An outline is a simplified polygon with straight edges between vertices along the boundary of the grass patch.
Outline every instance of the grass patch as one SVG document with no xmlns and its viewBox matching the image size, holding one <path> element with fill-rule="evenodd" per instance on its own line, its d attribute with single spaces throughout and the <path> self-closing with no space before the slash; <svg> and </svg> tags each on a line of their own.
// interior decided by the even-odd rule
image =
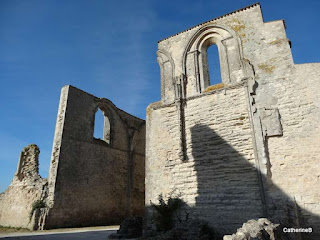
<svg viewBox="0 0 320 240">
<path fill-rule="evenodd" d="M 0 224 L 0 233 L 6 233 L 21 232 L 30 232 L 30 230 L 26 228 L 16 227 L 9 227 L 1 226 Z"/>
</svg>

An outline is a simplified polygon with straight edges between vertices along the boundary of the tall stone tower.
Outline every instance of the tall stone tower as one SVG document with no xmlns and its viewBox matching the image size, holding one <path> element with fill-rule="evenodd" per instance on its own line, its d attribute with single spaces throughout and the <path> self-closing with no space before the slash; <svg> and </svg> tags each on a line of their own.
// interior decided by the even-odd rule
<svg viewBox="0 0 320 240">
<path fill-rule="evenodd" d="M 147 110 L 146 165 L 146 205 L 157 200 L 159 194 L 167 196 L 173 191 L 178 192 L 186 203 L 191 216 L 207 220 L 219 231 L 224 234 L 233 232 L 249 219 L 267 217 L 277 223 L 283 223 L 293 227 L 313 227 L 313 231 L 319 233 L 320 215 L 319 199 L 320 191 L 317 186 L 320 182 L 320 130 L 318 124 L 320 117 L 320 63 L 298 65 L 294 64 L 290 48 L 291 44 L 286 35 L 284 20 L 264 22 L 259 3 L 200 24 L 163 40 L 159 41 L 157 53 L 161 71 L 161 101 L 150 104 Z M 221 83 L 213 85 L 214 80 L 209 70 L 208 50 L 212 45 L 217 45 L 220 64 Z M 318 239 L 314 234 L 310 234 L 305 238 Z"/>
</svg>

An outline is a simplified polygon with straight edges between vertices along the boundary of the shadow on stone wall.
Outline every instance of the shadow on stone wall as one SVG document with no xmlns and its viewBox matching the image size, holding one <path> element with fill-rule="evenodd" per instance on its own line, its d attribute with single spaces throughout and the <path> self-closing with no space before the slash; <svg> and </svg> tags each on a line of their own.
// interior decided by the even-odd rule
<svg viewBox="0 0 320 240">
<path fill-rule="evenodd" d="M 287 234 L 292 239 L 320 239 L 319 227 L 311 223 L 320 223 L 320 217 L 302 209 L 288 196 L 269 179 L 269 183 L 271 183 L 272 195 L 278 197 L 272 199 L 269 193 L 262 192 L 259 183 L 260 172 L 254 167 L 254 159 L 250 162 L 233 147 L 208 126 L 201 124 L 197 124 L 191 128 L 192 153 L 194 160 L 194 167 L 197 177 L 198 189 L 195 206 L 189 209 L 195 216 L 209 221 L 212 226 L 223 234 L 228 234 L 236 232 L 236 229 L 240 227 L 239 223 L 243 223 L 251 219 L 266 217 L 275 223 L 279 223 L 288 228 L 313 228 L 313 233 L 296 234 Z M 238 148 L 247 145 L 239 143 Z M 266 182 L 263 175 L 261 175 L 262 182 Z M 242 148 L 242 152 L 247 151 Z"/>
</svg>

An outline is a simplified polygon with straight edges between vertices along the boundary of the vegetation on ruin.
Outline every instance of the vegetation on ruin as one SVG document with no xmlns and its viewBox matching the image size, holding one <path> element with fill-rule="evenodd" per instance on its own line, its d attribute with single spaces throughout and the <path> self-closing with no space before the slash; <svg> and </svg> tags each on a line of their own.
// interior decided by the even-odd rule
<svg viewBox="0 0 320 240">
<path fill-rule="evenodd" d="M 32 208 L 30 212 L 30 220 L 32 217 L 34 212 L 38 209 L 45 208 L 46 206 L 45 202 L 42 200 L 38 200 L 36 201 L 32 204 Z"/>
<path fill-rule="evenodd" d="M 207 240 L 217 240 L 217 233 L 206 221 L 198 219 L 193 219 L 187 211 L 185 211 L 185 219 L 182 219 L 180 215 L 180 210 L 185 204 L 183 200 L 178 197 L 172 197 L 172 193 L 169 197 L 166 202 L 161 193 L 158 198 L 159 203 L 157 204 L 151 203 L 152 208 L 155 210 L 155 222 L 157 229 L 158 233 L 146 233 L 150 236 L 146 236 L 142 239 L 165 240 L 169 240 L 173 239 L 178 240 L 192 240 L 196 239 Z"/>
<path fill-rule="evenodd" d="M 26 232 L 30 231 L 29 229 L 18 227 L 2 226 L 0 224 L 0 233 L 4 233 L 19 232 Z"/>
<path fill-rule="evenodd" d="M 170 196 L 167 201 L 168 202 L 165 201 L 162 194 L 160 194 L 158 198 L 159 204 L 155 204 L 151 203 L 152 208 L 156 211 L 156 214 L 155 219 L 158 231 L 167 231 L 173 228 L 174 214 L 182 207 L 183 203 L 183 202 L 180 198 L 176 197 L 176 198 Z"/>
</svg>

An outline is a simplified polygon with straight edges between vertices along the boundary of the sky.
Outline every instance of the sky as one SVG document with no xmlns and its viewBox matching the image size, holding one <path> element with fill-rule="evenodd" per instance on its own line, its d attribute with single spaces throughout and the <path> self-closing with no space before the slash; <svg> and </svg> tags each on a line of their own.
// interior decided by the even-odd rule
<svg viewBox="0 0 320 240">
<path fill-rule="evenodd" d="M 156 59 L 157 41 L 165 38 L 203 22 L 255 3 L 250 0 L 126 0 L 118 1 L 110 0 L 0 0 L 0 129 L 0 192 L 4 191 L 8 186 L 15 173 L 21 150 L 29 144 L 34 143 L 40 147 L 40 175 L 47 178 L 61 88 L 65 85 L 72 85 L 96 96 L 108 98 L 118 107 L 145 120 L 145 110 L 149 103 L 160 100 L 160 71 Z M 320 62 L 320 33 L 319 29 L 320 19 L 320 0 L 260 0 L 265 22 L 275 20 L 285 19 L 288 37 L 292 42 L 292 52 L 295 63 Z"/>
</svg>

